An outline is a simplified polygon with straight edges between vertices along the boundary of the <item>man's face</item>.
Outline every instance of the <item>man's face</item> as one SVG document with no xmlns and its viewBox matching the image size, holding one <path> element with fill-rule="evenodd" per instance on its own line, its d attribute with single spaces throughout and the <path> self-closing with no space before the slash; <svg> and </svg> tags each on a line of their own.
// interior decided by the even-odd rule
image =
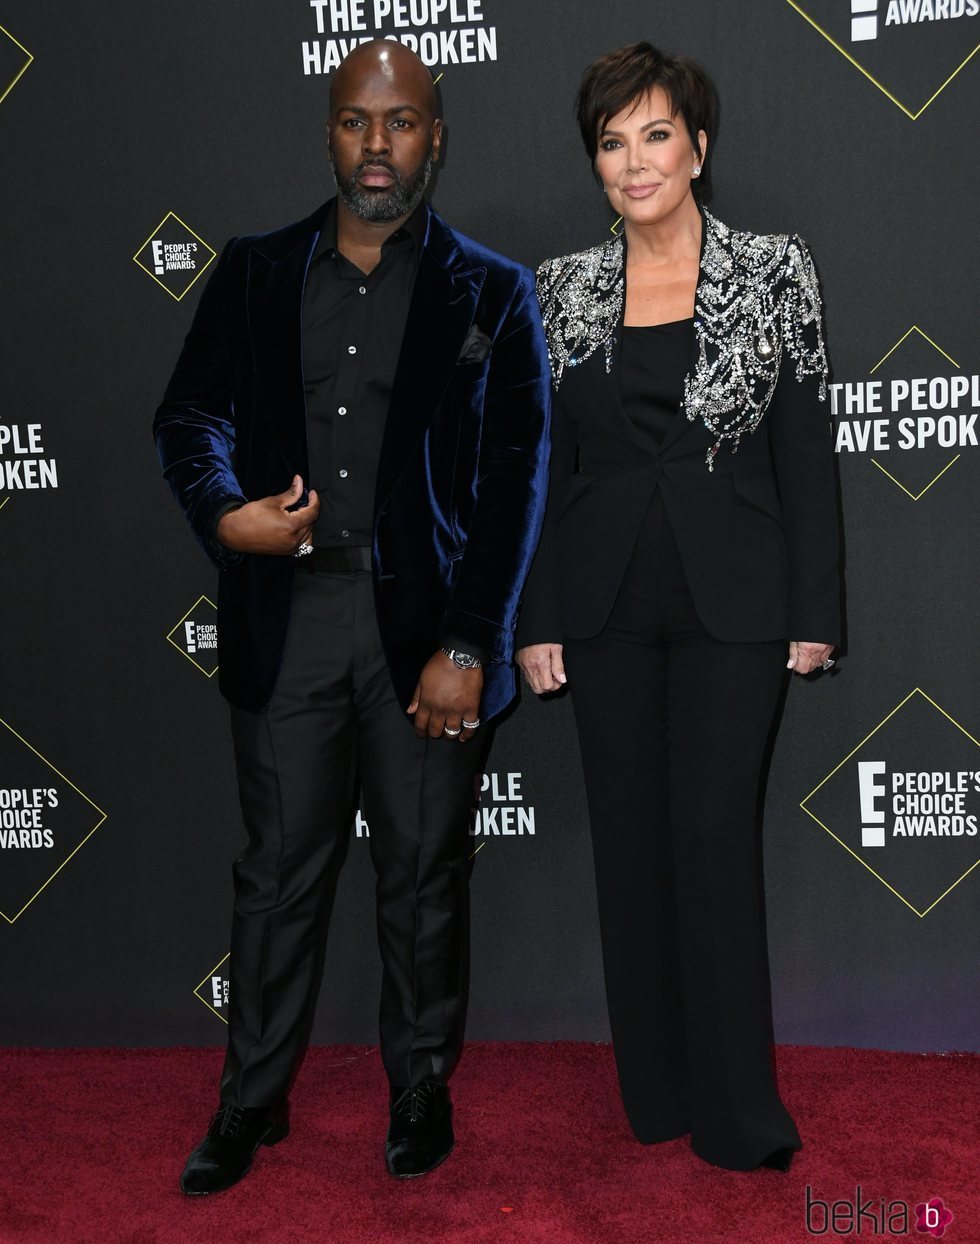
<svg viewBox="0 0 980 1244">
<path fill-rule="evenodd" d="M 367 221 L 388 222 L 410 214 L 421 200 L 430 176 L 432 163 L 438 156 L 442 123 L 432 115 L 431 91 L 423 90 L 415 75 L 399 74 L 384 56 L 379 62 L 342 67 L 335 91 L 328 131 L 330 157 L 341 199 L 354 214 Z"/>
</svg>

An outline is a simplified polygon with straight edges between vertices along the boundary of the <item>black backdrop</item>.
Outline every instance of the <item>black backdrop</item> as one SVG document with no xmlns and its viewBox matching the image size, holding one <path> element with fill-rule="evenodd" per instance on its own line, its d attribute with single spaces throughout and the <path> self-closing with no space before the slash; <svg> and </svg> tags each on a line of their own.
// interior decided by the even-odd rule
<svg viewBox="0 0 980 1244">
<path fill-rule="evenodd" d="M 0 6 L 2 360 L 0 399 L 0 653 L 0 934 L 3 968 L 1 1041 L 50 1045 L 212 1043 L 222 1040 L 231 860 L 242 840 L 210 632 L 214 579 L 160 480 L 148 426 L 201 288 L 196 278 L 227 237 L 299 219 L 331 192 L 322 136 L 330 66 L 359 6 L 291 0 L 139 0 L 98 7 L 6 0 Z M 929 1 L 851 5 L 849 0 L 687 0 L 683 3 L 481 0 L 368 3 L 358 37 L 395 32 L 439 53 L 449 141 L 433 199 L 454 226 L 528 263 L 602 240 L 611 222 L 577 144 L 570 103 L 580 71 L 597 53 L 641 37 L 697 56 L 716 76 L 725 109 L 715 165 L 715 214 L 738 228 L 799 231 L 814 249 L 825 287 L 847 542 L 849 644 L 838 675 L 791 686 L 768 789 L 766 845 L 777 1040 L 927 1050 L 974 1047 L 980 735 L 976 618 L 980 595 L 977 561 L 976 138 L 975 0 L 952 0 L 943 19 Z M 569 704 L 527 701 L 499 733 L 477 824 L 471 1037 L 602 1039 L 606 1034 L 587 833 Z M 374 1040 L 377 979 L 372 884 L 364 837 L 353 836 L 339 897 L 315 1039 Z"/>
</svg>

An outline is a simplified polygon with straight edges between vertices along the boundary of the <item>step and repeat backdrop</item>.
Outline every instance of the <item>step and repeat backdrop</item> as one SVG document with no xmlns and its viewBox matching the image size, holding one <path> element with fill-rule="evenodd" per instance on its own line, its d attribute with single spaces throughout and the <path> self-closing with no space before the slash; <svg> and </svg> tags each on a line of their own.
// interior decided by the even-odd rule
<svg viewBox="0 0 980 1244">
<path fill-rule="evenodd" d="M 160 0 L 82 7 L 26 0 L 0 0 L 0 266 L 4 324 L 0 345 L 0 948 L 3 966 L 0 1041 L 44 1045 L 221 1043 L 225 1030 L 231 861 L 242 845 L 224 706 L 216 689 L 215 577 L 159 476 L 149 425 L 210 267 L 226 238 L 299 220 L 333 192 L 323 141 L 330 75 L 357 41 L 386 36 L 413 47 L 440 78 L 448 136 L 432 199 L 452 225 L 529 264 L 601 241 L 614 223 L 581 153 L 571 105 L 580 72 L 598 54 L 641 37 L 700 59 L 716 77 L 724 110 L 715 159 L 715 213 L 736 228 L 799 232 L 812 247 L 824 284 L 846 552 L 848 642 L 834 674 L 790 685 L 767 793 L 765 836 L 777 1040 L 921 1050 L 975 1049 L 980 781 L 979 562 L 980 406 L 976 316 L 977 0 L 616 0 L 275 0 Z M 607 1038 L 585 809 L 569 703 L 526 696 L 500 730 L 473 809 L 474 895 L 472 1039 Z M 314 1039 L 324 1042 L 375 1039 L 378 975 L 367 823 L 357 817 L 342 879 Z"/>
</svg>

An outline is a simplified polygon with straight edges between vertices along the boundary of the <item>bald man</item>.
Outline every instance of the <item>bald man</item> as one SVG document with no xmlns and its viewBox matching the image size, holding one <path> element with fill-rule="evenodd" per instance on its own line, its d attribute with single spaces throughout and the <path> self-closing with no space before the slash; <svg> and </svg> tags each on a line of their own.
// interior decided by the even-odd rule
<svg viewBox="0 0 980 1244">
<path fill-rule="evenodd" d="M 229 1030 L 218 1112 L 180 1177 L 185 1194 L 202 1195 L 228 1189 L 248 1172 L 259 1146 L 276 1144 L 288 1133 L 288 1095 L 310 1035 L 334 890 L 360 790 L 377 880 L 377 922 L 383 970 L 379 1043 L 391 1090 L 385 1165 L 396 1178 L 422 1175 L 446 1159 L 454 1144 L 448 1083 L 461 1047 L 468 989 L 469 812 L 488 743 L 488 724 L 514 697 L 513 636 L 519 595 L 537 540 L 546 493 L 548 359 L 530 272 L 450 229 L 423 199 L 443 133 L 431 76 L 415 55 L 392 41 L 357 47 L 333 77 L 327 138 L 338 196 L 297 225 L 228 242 L 208 283 L 154 425 L 165 475 L 205 551 L 219 569 L 220 687 L 229 702 L 239 793 L 249 843 L 235 863 Z"/>
</svg>

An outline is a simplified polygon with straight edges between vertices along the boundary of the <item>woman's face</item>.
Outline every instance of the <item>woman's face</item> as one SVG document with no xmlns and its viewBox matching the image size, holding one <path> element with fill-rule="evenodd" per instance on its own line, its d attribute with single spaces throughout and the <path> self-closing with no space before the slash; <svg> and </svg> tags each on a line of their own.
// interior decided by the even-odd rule
<svg viewBox="0 0 980 1244">
<path fill-rule="evenodd" d="M 672 117 L 669 99 L 662 87 L 656 87 L 611 118 L 599 134 L 596 167 L 611 205 L 629 224 L 652 224 L 664 220 L 690 196 L 694 167 L 702 162 L 706 149 L 706 133 L 699 130 L 700 152 L 693 150 L 684 119 L 679 112 Z"/>
</svg>

